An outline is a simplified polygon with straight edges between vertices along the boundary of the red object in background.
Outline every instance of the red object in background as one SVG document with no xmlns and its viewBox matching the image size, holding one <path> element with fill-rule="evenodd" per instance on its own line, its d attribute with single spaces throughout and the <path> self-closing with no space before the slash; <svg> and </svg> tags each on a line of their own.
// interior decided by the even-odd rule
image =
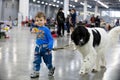
<svg viewBox="0 0 120 80">
<path fill-rule="evenodd" d="M 22 21 L 21 24 L 23 26 L 29 22 L 30 21 Z"/>
<path fill-rule="evenodd" d="M 56 38 L 57 36 L 57 35 L 55 31 L 52 31 L 51 33 L 53 38 Z"/>
<path fill-rule="evenodd" d="M 24 21 L 23 22 L 22 20 L 21 25 L 24 26 Z"/>
<path fill-rule="evenodd" d="M 9 39 L 10 37 L 9 36 L 5 36 L 5 39 Z"/>
<path fill-rule="evenodd" d="M 26 17 L 26 21 L 28 21 L 29 20 L 27 16 Z"/>
<path fill-rule="evenodd" d="M 89 27 L 90 27 L 90 24 L 87 24 L 84 26 Z"/>
<path fill-rule="evenodd" d="M 55 38 L 57 37 L 57 34 L 52 34 L 52 37 Z"/>
</svg>

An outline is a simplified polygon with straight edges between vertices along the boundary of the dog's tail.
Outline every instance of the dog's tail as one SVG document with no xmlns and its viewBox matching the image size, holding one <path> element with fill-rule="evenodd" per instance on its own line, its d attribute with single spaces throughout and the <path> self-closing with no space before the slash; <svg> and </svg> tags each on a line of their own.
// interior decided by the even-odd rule
<svg viewBox="0 0 120 80">
<path fill-rule="evenodd" d="M 120 36 L 120 26 L 116 26 L 118 27 L 115 27 L 108 32 L 109 38 L 111 40 L 109 40 L 111 44 L 110 46 L 111 46 L 115 45 L 118 41 Z"/>
</svg>

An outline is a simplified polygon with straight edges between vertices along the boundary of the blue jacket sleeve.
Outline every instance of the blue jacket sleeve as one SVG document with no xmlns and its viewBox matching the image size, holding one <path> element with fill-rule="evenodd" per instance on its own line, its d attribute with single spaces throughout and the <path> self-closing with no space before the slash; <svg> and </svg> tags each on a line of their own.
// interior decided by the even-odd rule
<svg viewBox="0 0 120 80">
<path fill-rule="evenodd" d="M 32 31 L 32 28 L 36 27 L 37 28 L 39 27 L 33 23 L 31 23 L 30 31 Z"/>
<path fill-rule="evenodd" d="M 33 23 L 31 23 L 31 26 L 34 27 L 40 27 L 38 26 Z"/>
<path fill-rule="evenodd" d="M 53 49 L 53 46 L 54 40 L 49 29 L 48 28 L 47 33 L 48 45 L 48 49 L 51 50 Z"/>
</svg>

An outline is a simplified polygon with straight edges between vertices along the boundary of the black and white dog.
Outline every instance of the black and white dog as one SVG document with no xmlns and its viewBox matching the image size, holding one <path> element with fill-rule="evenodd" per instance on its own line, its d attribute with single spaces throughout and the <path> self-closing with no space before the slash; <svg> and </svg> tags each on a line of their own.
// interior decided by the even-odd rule
<svg viewBox="0 0 120 80">
<path fill-rule="evenodd" d="M 73 32 L 72 31 L 71 38 L 72 40 L 75 44 L 78 51 L 82 54 L 83 58 L 80 70 L 80 74 L 84 74 L 89 72 L 93 70 L 96 71 L 100 71 L 101 68 L 99 68 L 103 66 L 104 67 L 106 66 L 105 53 L 107 53 L 107 52 L 111 47 L 112 46 L 116 44 L 119 36 L 120 30 L 120 26 L 113 28 L 111 31 L 107 32 L 106 33 L 105 29 L 101 28 L 87 28 L 83 26 L 78 26 L 78 28 L 77 26 Z"/>
</svg>

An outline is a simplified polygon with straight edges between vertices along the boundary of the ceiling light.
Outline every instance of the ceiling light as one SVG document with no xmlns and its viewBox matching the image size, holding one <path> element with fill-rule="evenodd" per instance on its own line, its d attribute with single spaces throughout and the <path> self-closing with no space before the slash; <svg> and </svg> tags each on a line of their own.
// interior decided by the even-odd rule
<svg viewBox="0 0 120 80">
<path fill-rule="evenodd" d="M 60 3 L 60 1 L 57 1 L 57 3 Z"/>
<path fill-rule="evenodd" d="M 56 7 L 59 7 L 59 5 L 56 5 Z"/>
<path fill-rule="evenodd" d="M 75 0 L 75 2 L 78 2 L 78 0 Z"/>
<path fill-rule="evenodd" d="M 56 2 L 56 0 L 53 0 L 53 2 Z"/>
<path fill-rule="evenodd" d="M 84 3 L 80 2 L 81 5 L 84 5 Z"/>
<path fill-rule="evenodd" d="M 36 0 L 33 0 L 34 3 Z"/>
<path fill-rule="evenodd" d="M 37 3 L 40 3 L 40 1 L 37 1 Z"/>
<path fill-rule="evenodd" d="M 44 2 L 41 2 L 41 4 L 44 4 Z"/>
<path fill-rule="evenodd" d="M 53 4 L 54 7 L 57 5 Z"/>
<path fill-rule="evenodd" d="M 109 8 L 109 6 L 98 0 L 93 0 L 97 2 L 106 8 Z"/>
<path fill-rule="evenodd" d="M 71 3 L 69 6 L 72 7 Z"/>
<path fill-rule="evenodd" d="M 87 7 L 91 8 L 93 7 L 87 4 Z M 85 4 L 81 2 L 79 3 L 84 6 Z"/>
<path fill-rule="evenodd" d="M 75 5 L 73 5 L 73 8 L 75 8 Z"/>
<path fill-rule="evenodd" d="M 50 7 L 52 4 L 49 4 Z"/>
<path fill-rule="evenodd" d="M 62 4 L 63 4 L 63 2 L 59 2 Z"/>
<path fill-rule="evenodd" d="M 48 3 L 45 3 L 45 5 L 48 5 Z"/>
<path fill-rule="evenodd" d="M 86 7 L 91 8 L 93 7 L 89 5 Z"/>
</svg>

